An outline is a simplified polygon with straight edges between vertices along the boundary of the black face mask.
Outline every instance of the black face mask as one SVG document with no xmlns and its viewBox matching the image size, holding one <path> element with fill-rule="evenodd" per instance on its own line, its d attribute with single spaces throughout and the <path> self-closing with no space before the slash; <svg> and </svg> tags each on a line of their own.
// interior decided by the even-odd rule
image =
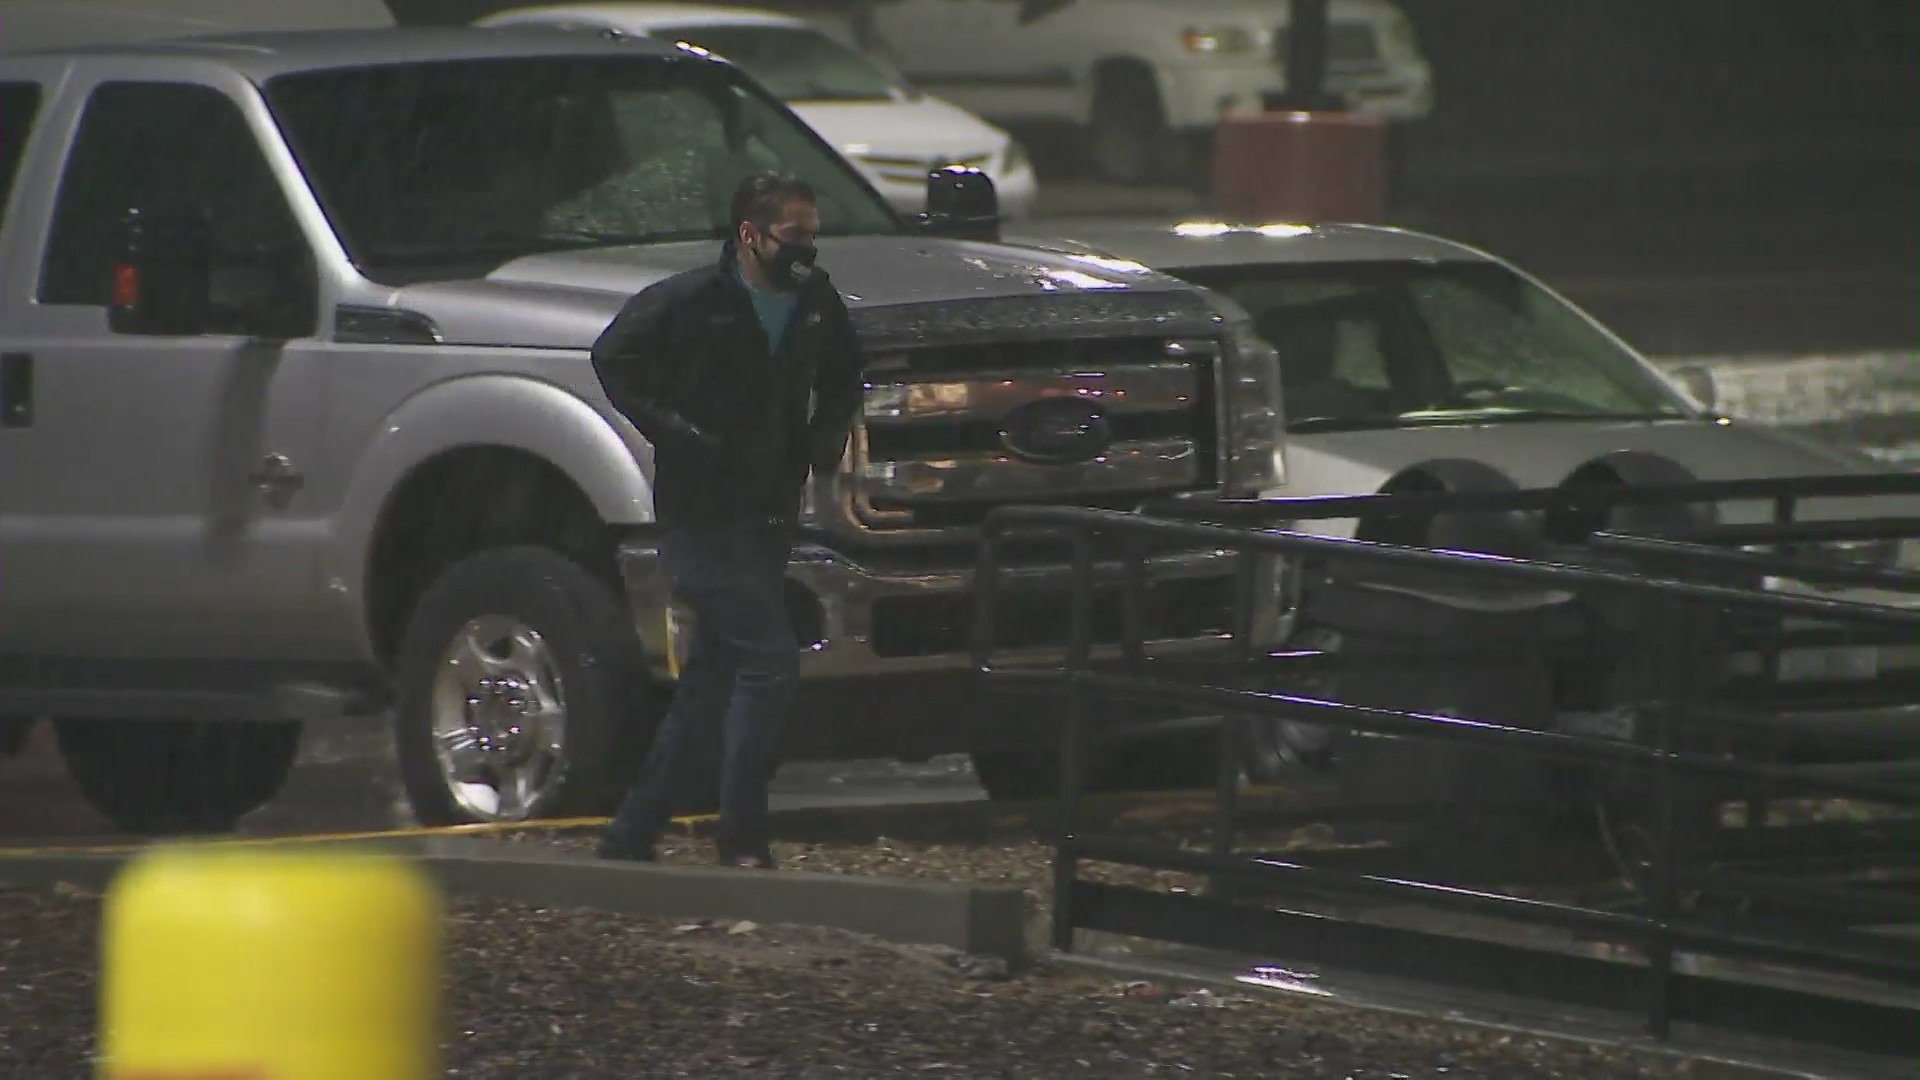
<svg viewBox="0 0 1920 1080">
<path fill-rule="evenodd" d="M 756 250 L 755 254 L 770 285 L 784 291 L 798 289 L 811 277 L 818 250 L 813 245 L 792 243 L 770 237 L 777 245 L 771 256 L 762 256 Z"/>
</svg>

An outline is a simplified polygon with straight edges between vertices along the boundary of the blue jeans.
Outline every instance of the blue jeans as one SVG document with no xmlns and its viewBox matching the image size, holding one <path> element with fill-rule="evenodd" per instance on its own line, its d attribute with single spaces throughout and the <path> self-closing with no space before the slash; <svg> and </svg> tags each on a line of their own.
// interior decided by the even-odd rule
<svg viewBox="0 0 1920 1080">
<path fill-rule="evenodd" d="M 675 777 L 683 765 L 689 731 L 724 724 L 718 839 L 723 853 L 760 853 L 768 843 L 767 805 L 772 759 L 798 677 L 798 649 L 784 603 L 784 577 L 792 541 L 786 530 L 750 526 L 732 529 L 672 529 L 661 538 L 661 563 L 675 598 L 692 611 L 694 624 L 689 652 L 671 704 L 656 733 L 641 778 L 623 802 L 608 829 L 609 837 L 628 847 L 649 848 L 670 822 Z"/>
</svg>

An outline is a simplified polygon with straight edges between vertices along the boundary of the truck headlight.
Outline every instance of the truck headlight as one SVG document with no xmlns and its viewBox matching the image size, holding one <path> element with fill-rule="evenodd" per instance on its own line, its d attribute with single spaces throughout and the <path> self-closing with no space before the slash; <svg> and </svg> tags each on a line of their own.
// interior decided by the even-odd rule
<svg viewBox="0 0 1920 1080">
<path fill-rule="evenodd" d="M 1003 158 L 1002 171 L 1003 175 L 1009 175 L 1030 168 L 1030 160 L 1027 151 L 1019 141 L 1009 139 Z"/>
<path fill-rule="evenodd" d="M 1222 372 L 1226 459 L 1224 473 L 1224 493 L 1230 497 L 1251 497 L 1284 483 L 1284 429 L 1277 350 L 1256 333 L 1250 320 L 1235 320 L 1231 325 Z"/>
<path fill-rule="evenodd" d="M 1874 570 L 1913 569 L 1912 564 L 1920 560 L 1920 542 L 1895 538 L 1879 539 L 1830 541 L 1797 545 L 1789 554 L 1817 565 L 1840 566 Z M 1790 575 L 1768 575 L 1763 580 L 1763 588 L 1778 589 L 1794 587 L 1810 587 L 1816 591 L 1828 593 L 1844 591 L 1858 586 L 1825 583 L 1799 582 Z M 1774 544 L 1741 545 L 1741 551 L 1770 555 L 1779 554 Z"/>
<path fill-rule="evenodd" d="M 1897 538 L 1876 539 L 1831 541 L 1798 546 L 1802 557 L 1813 561 L 1838 565 L 1859 566 L 1871 569 L 1893 569 L 1901 562 L 1903 542 Z M 1742 545 L 1741 550 L 1762 554 L 1774 554 L 1777 547 L 1772 544 Z"/>
</svg>

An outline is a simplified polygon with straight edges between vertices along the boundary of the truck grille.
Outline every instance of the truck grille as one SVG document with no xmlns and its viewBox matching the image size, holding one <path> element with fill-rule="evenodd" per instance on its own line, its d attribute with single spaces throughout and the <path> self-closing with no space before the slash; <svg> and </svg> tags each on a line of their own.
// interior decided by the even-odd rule
<svg viewBox="0 0 1920 1080">
<path fill-rule="evenodd" d="M 864 533 L 961 530 L 976 525 L 996 506 L 1016 502 L 1128 507 L 1150 497 L 1217 486 L 1218 458 L 1215 383 L 1218 348 L 1212 341 L 1138 337 L 951 345 L 904 350 L 869 365 L 866 403 L 843 479 L 847 523 Z"/>
<path fill-rule="evenodd" d="M 1336 23 L 1330 24 L 1328 32 L 1328 69 L 1330 74 L 1351 75 L 1377 74 L 1385 70 L 1374 29 L 1366 23 Z M 1282 66 L 1287 62 L 1290 46 L 1289 28 L 1279 27 L 1273 33 L 1273 59 Z"/>
</svg>

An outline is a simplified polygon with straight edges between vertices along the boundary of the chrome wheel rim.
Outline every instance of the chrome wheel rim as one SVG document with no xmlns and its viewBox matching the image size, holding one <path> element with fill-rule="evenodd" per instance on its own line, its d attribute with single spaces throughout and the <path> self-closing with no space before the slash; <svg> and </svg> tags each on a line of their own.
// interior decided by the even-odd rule
<svg viewBox="0 0 1920 1080">
<path fill-rule="evenodd" d="M 480 821 L 518 821 L 541 815 L 553 803 L 566 776 L 566 709 L 563 684 L 549 644 L 538 631 L 511 616 L 485 615 L 470 620 L 453 635 L 443 655 L 433 687 L 433 738 L 435 751 L 450 798 L 463 813 Z"/>
</svg>

